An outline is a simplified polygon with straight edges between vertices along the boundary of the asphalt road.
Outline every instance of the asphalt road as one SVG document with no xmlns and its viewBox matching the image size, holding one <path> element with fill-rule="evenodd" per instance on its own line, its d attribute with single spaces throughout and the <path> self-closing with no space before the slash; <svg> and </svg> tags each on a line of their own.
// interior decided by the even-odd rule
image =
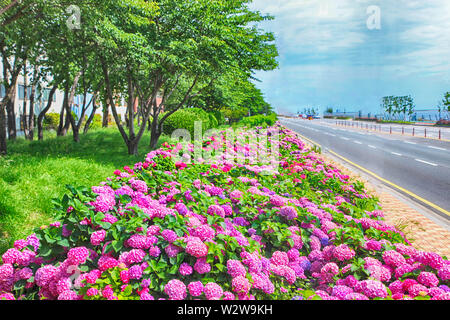
<svg viewBox="0 0 450 320">
<path fill-rule="evenodd" d="M 421 197 L 445 210 L 450 211 L 450 142 L 396 135 L 391 135 L 337 126 L 333 123 L 316 120 L 310 121 L 306 120 L 281 118 L 280 122 L 290 129 L 320 144 L 323 150 L 329 149 L 385 179 Z M 445 216 L 446 220 L 450 220 L 450 216 Z"/>
</svg>

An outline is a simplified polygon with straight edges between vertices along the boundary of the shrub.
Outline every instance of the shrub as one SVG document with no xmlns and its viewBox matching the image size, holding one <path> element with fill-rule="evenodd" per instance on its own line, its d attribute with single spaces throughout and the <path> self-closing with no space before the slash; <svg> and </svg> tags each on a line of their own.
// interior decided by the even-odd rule
<svg viewBox="0 0 450 320">
<path fill-rule="evenodd" d="M 49 129 L 56 130 L 59 125 L 59 121 L 60 115 L 59 113 L 46 113 L 43 120 L 43 126 L 45 130 L 51 130 Z"/>
<path fill-rule="evenodd" d="M 218 126 L 225 124 L 225 119 L 224 114 L 220 111 L 215 111 L 211 112 L 214 116 L 216 119 L 218 123 Z"/>
<path fill-rule="evenodd" d="M 167 118 L 163 125 L 163 133 L 170 135 L 177 129 L 185 129 L 189 131 L 192 137 L 194 137 L 194 126 L 196 121 L 202 121 L 202 134 L 207 130 L 212 128 L 217 127 L 218 123 L 214 116 L 199 108 L 189 108 L 187 109 L 181 109 L 177 111 Z"/>
<path fill-rule="evenodd" d="M 95 114 L 93 119 L 90 125 L 90 128 L 93 129 L 98 129 L 102 128 L 102 116 L 98 114 Z"/>
<path fill-rule="evenodd" d="M 244 126 L 250 127 L 261 126 L 265 127 L 274 125 L 277 120 L 277 115 L 274 113 L 271 114 L 266 116 L 264 115 L 259 115 L 248 117 L 243 118 L 239 123 Z"/>
<path fill-rule="evenodd" d="M 217 128 L 219 124 L 218 120 L 217 119 L 214 114 L 210 113 L 208 114 L 209 120 L 209 129 L 212 128 Z"/>
</svg>

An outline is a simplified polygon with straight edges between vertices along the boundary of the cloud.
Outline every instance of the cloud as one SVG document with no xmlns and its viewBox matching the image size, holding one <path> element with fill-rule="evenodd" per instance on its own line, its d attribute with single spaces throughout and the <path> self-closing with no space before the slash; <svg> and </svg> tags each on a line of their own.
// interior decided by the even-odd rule
<svg viewBox="0 0 450 320">
<path fill-rule="evenodd" d="M 267 91 L 266 95 L 272 104 L 299 105 L 321 102 L 325 104 L 335 101 L 354 103 L 359 102 L 360 98 L 344 97 L 348 92 L 360 90 L 355 96 L 372 96 L 373 101 L 362 101 L 363 107 L 379 106 L 376 95 L 396 91 L 414 94 L 406 91 L 420 88 L 420 82 L 426 81 L 435 84 L 433 88 L 427 86 L 428 92 L 420 90 L 421 95 L 417 100 L 428 101 L 449 85 L 450 60 L 450 0 L 430 0 L 426 1 L 404 0 L 254 0 L 250 7 L 266 14 L 275 15 L 275 20 L 262 23 L 261 27 L 275 34 L 280 54 L 280 69 L 273 72 L 256 74 L 264 81 L 258 86 Z M 368 18 L 367 8 L 372 5 L 379 6 L 381 15 L 381 30 L 369 30 L 366 23 Z M 322 97 L 314 97 L 311 91 L 320 92 Z M 333 91 L 335 98 L 328 96 L 324 91 Z M 332 85 L 332 81 L 338 81 L 339 85 Z M 347 86 L 355 86 L 348 91 Z M 436 85 L 439 78 L 442 84 Z M 298 98 L 289 98 L 296 94 Z"/>
</svg>

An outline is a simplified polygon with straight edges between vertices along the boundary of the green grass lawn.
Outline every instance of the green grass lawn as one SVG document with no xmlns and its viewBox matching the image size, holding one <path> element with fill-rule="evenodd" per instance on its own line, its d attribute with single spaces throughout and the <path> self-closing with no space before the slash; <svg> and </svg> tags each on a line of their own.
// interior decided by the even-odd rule
<svg viewBox="0 0 450 320">
<path fill-rule="evenodd" d="M 141 141 L 138 157 L 128 155 L 126 147 L 116 127 L 92 131 L 85 135 L 81 135 L 81 142 L 77 144 L 73 142 L 71 134 L 65 137 L 57 137 L 53 134 L 46 132 L 45 140 L 32 142 L 21 139 L 8 144 L 8 156 L 0 158 L 0 255 L 14 244 L 15 240 L 28 236 L 36 227 L 53 222 L 52 217 L 52 198 L 60 199 L 66 192 L 66 185 L 81 186 L 90 186 L 97 185 L 106 178 L 113 175 L 113 171 L 127 165 L 131 166 L 145 159 L 145 155 L 150 151 L 149 146 L 150 133 L 146 133 Z M 166 136 L 162 136 L 159 145 L 170 139 Z"/>
</svg>

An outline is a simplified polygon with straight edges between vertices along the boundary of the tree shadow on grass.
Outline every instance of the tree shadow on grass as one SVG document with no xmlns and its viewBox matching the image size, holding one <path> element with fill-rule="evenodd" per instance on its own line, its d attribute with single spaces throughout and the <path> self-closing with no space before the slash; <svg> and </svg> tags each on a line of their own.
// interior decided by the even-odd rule
<svg viewBox="0 0 450 320">
<path fill-rule="evenodd" d="M 110 128 L 106 129 L 100 129 L 88 132 L 86 135 L 80 135 L 80 143 L 75 143 L 70 133 L 64 137 L 54 137 L 48 138 L 42 141 L 27 141 L 22 139 L 9 143 L 9 156 L 18 159 L 22 156 L 32 157 L 38 160 L 41 158 L 71 158 L 82 159 L 92 161 L 102 165 L 111 165 L 119 169 L 125 165 L 132 165 L 137 162 L 144 161 L 146 154 L 151 151 L 148 145 L 150 137 L 149 133 L 144 134 L 140 143 L 138 156 L 129 155 L 125 144 L 119 132 L 116 130 Z"/>
</svg>

